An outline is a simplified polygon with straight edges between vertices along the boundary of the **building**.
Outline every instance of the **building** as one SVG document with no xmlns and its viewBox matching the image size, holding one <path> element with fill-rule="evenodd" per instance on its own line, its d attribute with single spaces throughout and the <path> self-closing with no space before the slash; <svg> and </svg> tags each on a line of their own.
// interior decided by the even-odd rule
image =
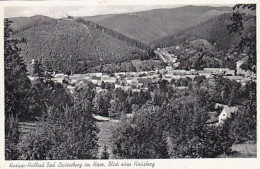
<svg viewBox="0 0 260 169">
<path fill-rule="evenodd" d="M 200 77 L 201 76 L 205 76 L 206 78 L 210 78 L 212 76 L 212 72 L 208 70 L 201 70 L 197 71 Z"/>
<path fill-rule="evenodd" d="M 218 118 L 219 118 L 218 124 L 220 125 L 224 123 L 225 121 L 226 120 L 232 116 L 232 114 L 237 112 L 238 111 L 238 107 L 235 106 L 235 107 L 224 106 L 223 109 Z"/>
</svg>

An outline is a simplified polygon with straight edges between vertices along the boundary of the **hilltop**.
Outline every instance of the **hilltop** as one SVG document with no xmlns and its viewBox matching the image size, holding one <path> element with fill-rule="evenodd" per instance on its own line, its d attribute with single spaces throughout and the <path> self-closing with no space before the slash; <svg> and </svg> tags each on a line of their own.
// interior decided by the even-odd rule
<svg viewBox="0 0 260 169">
<path fill-rule="evenodd" d="M 28 17 L 17 17 L 11 18 L 9 19 L 13 22 L 11 26 L 13 30 L 14 33 L 18 33 L 19 32 L 24 31 L 33 27 L 38 26 L 54 23 L 55 21 L 56 20 L 49 17 L 40 15 L 34 15 L 36 16 Z"/>
</svg>

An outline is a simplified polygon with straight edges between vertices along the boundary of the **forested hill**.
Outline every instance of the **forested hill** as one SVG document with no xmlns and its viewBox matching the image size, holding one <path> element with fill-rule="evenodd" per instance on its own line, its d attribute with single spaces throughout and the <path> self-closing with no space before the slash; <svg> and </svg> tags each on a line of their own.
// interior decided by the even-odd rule
<svg viewBox="0 0 260 169">
<path fill-rule="evenodd" d="M 168 9 L 158 9 L 146 11 L 131 13 L 120 14 L 104 15 L 95 16 L 87 17 L 82 17 L 86 20 L 92 21 L 99 24 L 112 29 L 125 35 L 129 37 L 140 41 L 147 45 L 156 40 L 174 34 L 176 34 L 184 29 L 186 29 L 199 24 L 210 19 L 225 13 L 229 13 L 233 11 L 231 7 L 220 7 L 198 6 L 185 6 L 183 7 L 174 8 Z"/>
<path fill-rule="evenodd" d="M 141 49 L 143 49 L 147 51 L 151 50 L 150 49 L 150 47 L 137 40 L 130 38 L 124 35 L 123 34 L 106 27 L 103 26 L 94 22 L 85 20 L 81 18 L 77 18 L 79 19 L 76 19 L 76 21 L 89 27 L 91 27 L 95 29 L 98 29 L 107 34 L 111 35 L 113 37 L 127 42 L 131 45 L 135 47 L 137 47 Z"/>
<path fill-rule="evenodd" d="M 40 15 L 34 15 L 36 16 L 28 17 L 19 17 L 11 18 L 9 19 L 13 22 L 11 26 L 13 30 L 14 33 L 18 33 L 19 32 L 24 31 L 33 27 L 38 26 L 39 26 L 52 23 L 52 22 L 56 22 L 54 21 L 56 20 L 49 17 Z"/>
<path fill-rule="evenodd" d="M 38 16 L 38 20 L 34 21 L 34 17 L 26 18 L 11 18 L 15 31 L 14 38 L 25 38 L 28 42 L 22 46 L 22 54 L 27 62 L 28 64 L 32 59 L 36 59 L 40 61 L 46 69 L 51 69 L 60 72 L 72 71 L 72 73 L 83 73 L 87 72 L 92 68 L 102 64 L 117 63 L 129 61 L 135 59 L 147 58 L 149 54 L 145 50 L 138 48 L 126 41 L 112 36 L 98 28 L 80 23 L 72 19 L 49 19 L 49 22 L 39 22 L 39 18 L 43 19 L 46 17 Z M 26 23 L 21 20 L 28 21 Z"/>
<path fill-rule="evenodd" d="M 184 30 L 178 33 L 171 36 L 165 37 L 161 39 L 157 40 L 150 44 L 153 44 L 154 48 L 161 47 L 167 47 L 185 43 L 195 39 L 204 39 L 215 45 L 216 49 L 226 51 L 233 46 L 237 46 L 240 41 L 240 37 L 242 37 L 237 34 L 233 34 L 235 33 L 230 34 L 228 28 L 227 30 L 227 26 L 233 21 L 231 21 L 232 13 L 227 13 L 213 18 L 200 24 L 190 28 Z M 247 33 L 246 34 L 256 28 L 255 22 L 253 20 L 253 16 L 249 14 L 245 16 L 248 18 L 244 25 L 245 29 L 244 28 L 243 33 Z"/>
</svg>

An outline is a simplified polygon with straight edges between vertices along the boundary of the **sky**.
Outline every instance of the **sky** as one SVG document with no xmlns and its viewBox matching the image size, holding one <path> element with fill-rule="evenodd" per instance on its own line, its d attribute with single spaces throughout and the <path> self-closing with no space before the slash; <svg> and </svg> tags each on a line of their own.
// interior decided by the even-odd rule
<svg viewBox="0 0 260 169">
<path fill-rule="evenodd" d="M 78 16 L 87 16 L 102 15 L 107 14 L 124 13 L 140 11 L 149 10 L 159 8 L 170 8 L 179 7 L 177 6 L 169 6 L 164 5 L 158 6 L 159 5 L 154 6 L 142 5 L 129 5 L 125 6 L 111 5 L 94 5 L 90 6 L 71 6 L 65 7 L 67 6 L 60 7 L 62 6 L 56 7 L 34 7 L 36 6 L 30 7 L 6 7 L 5 10 L 5 17 L 17 17 L 24 16 L 26 17 L 36 15 L 42 15 L 49 16 L 55 18 L 66 17 L 67 15 Z"/>
<path fill-rule="evenodd" d="M 174 8 L 179 7 L 185 5 L 121 5 L 123 6 L 117 5 L 93 5 L 91 6 L 59 6 L 53 7 L 55 6 L 49 7 L 46 6 L 42 7 L 37 6 L 27 7 L 5 7 L 5 9 L 4 14 L 6 18 L 15 17 L 28 17 L 36 15 L 43 15 L 48 16 L 54 18 L 60 18 L 68 16 L 66 15 L 77 16 L 92 16 L 97 15 L 112 14 L 125 13 L 141 11 L 163 8 Z"/>
</svg>

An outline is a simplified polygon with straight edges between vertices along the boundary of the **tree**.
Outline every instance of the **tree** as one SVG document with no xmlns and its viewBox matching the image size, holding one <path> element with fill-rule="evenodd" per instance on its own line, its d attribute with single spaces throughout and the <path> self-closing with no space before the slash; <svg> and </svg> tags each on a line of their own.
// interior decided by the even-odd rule
<svg viewBox="0 0 260 169">
<path fill-rule="evenodd" d="M 256 135 L 257 117 L 256 104 L 256 84 L 255 82 L 251 82 L 246 85 L 244 90 L 247 91 L 244 93 L 245 97 L 241 102 L 241 106 L 240 104 L 238 111 L 234 116 L 232 121 L 231 122 L 231 131 L 232 137 L 235 141 L 237 143 L 243 143 L 248 141 L 252 142 L 256 142 Z"/>
<path fill-rule="evenodd" d="M 104 146 L 103 149 L 102 153 L 100 158 L 103 159 L 109 159 L 108 147 L 106 146 Z"/>
<path fill-rule="evenodd" d="M 98 129 L 94 121 L 92 116 L 92 112 L 88 110 L 83 110 L 81 104 L 71 107 L 73 108 L 66 107 L 62 113 L 59 109 L 50 108 L 47 113 L 47 116 L 43 117 L 39 122 L 35 132 L 32 132 L 28 135 L 22 138 L 21 142 L 19 143 L 20 151 L 23 156 L 19 157 L 22 159 L 39 160 L 53 159 L 55 160 L 76 159 L 95 159 L 99 157 L 97 155 L 98 151 L 97 134 L 99 130 Z"/>
<path fill-rule="evenodd" d="M 116 158 L 136 159 L 159 158 L 168 158 L 168 156 L 166 140 L 163 133 L 163 127 L 160 115 L 158 106 L 154 106 L 148 103 L 143 106 L 136 114 L 133 119 L 123 119 L 123 123 L 120 124 L 113 134 L 113 153 Z"/>
<path fill-rule="evenodd" d="M 232 18 L 231 17 L 232 22 L 228 27 L 230 33 L 238 33 L 240 36 L 241 40 L 240 40 L 238 48 L 241 53 L 245 53 L 248 54 L 248 60 L 247 64 L 242 66 L 245 70 L 249 70 L 254 72 L 255 74 L 256 72 L 256 16 L 251 16 L 245 15 L 245 12 L 241 12 L 242 9 L 250 11 L 255 11 L 256 9 L 256 4 L 238 4 L 233 7 L 234 12 Z M 248 32 L 245 31 L 246 24 L 250 22 L 251 20 L 253 23 L 253 29 Z"/>
<path fill-rule="evenodd" d="M 111 97 L 111 93 L 110 93 L 106 91 L 101 91 L 103 92 L 100 92 L 96 94 L 94 99 L 93 100 L 94 109 L 95 109 L 98 115 L 104 116 L 108 117 L 109 116 L 109 112 L 108 111 L 111 106 L 110 101 Z"/>
<path fill-rule="evenodd" d="M 4 23 L 4 69 L 5 77 L 4 81 L 5 85 L 5 113 L 6 117 L 13 116 L 17 115 L 24 118 L 28 117 L 28 95 L 28 90 L 30 89 L 31 85 L 29 78 L 27 76 L 27 72 L 26 67 L 24 63 L 24 59 L 20 55 L 21 50 L 18 45 L 26 42 L 25 39 L 19 40 L 12 38 L 12 30 L 10 27 L 11 21 L 5 18 Z"/>
<path fill-rule="evenodd" d="M 209 114 L 207 112 L 207 108 L 205 104 L 203 99 L 201 100 L 200 98 L 193 95 L 188 95 L 175 99 L 171 101 L 163 107 L 163 115 L 165 118 L 164 124 L 166 125 L 165 130 L 167 136 L 168 150 L 170 156 L 174 158 L 209 158 L 216 157 L 222 154 L 226 154 L 230 153 L 232 144 L 232 140 L 229 136 L 229 126 L 221 127 L 217 127 L 206 124 L 209 118 Z"/>
<path fill-rule="evenodd" d="M 5 119 L 5 159 L 8 160 L 17 160 L 20 155 L 17 144 L 18 144 L 19 140 L 20 133 L 18 129 L 18 118 L 16 117 L 10 116 L 6 118 Z"/>
</svg>

